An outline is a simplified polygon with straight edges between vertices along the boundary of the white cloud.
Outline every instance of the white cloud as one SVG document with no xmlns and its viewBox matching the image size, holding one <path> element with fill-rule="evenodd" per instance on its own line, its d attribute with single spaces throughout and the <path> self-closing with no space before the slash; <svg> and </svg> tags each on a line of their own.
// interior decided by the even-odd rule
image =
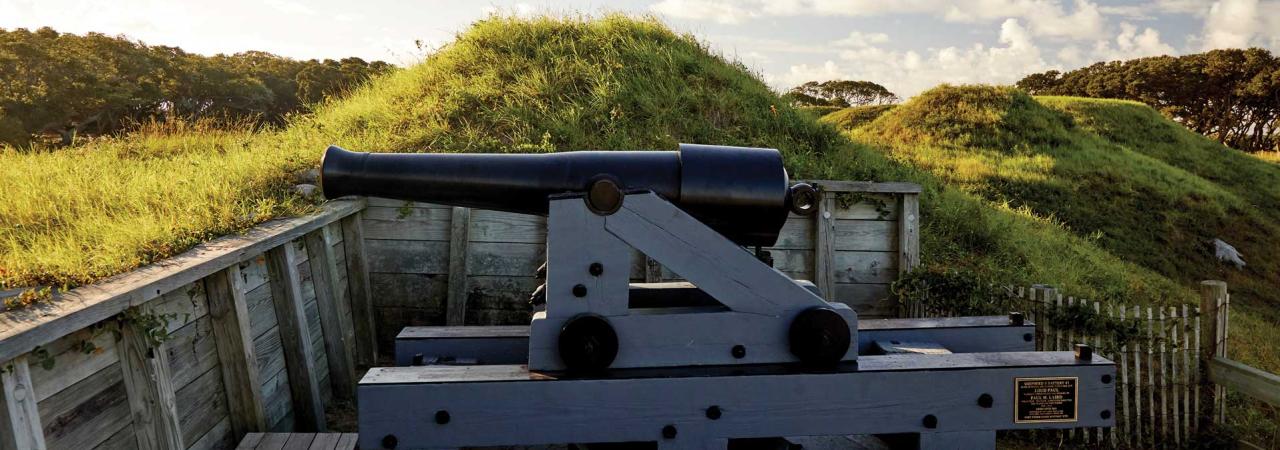
<svg viewBox="0 0 1280 450">
<path fill-rule="evenodd" d="M 651 5 L 649 9 L 657 13 L 677 18 L 697 20 L 706 20 L 722 24 L 738 24 L 749 18 L 758 17 L 758 13 L 754 12 L 755 8 L 744 8 L 741 3 L 724 0 L 662 0 L 661 2 Z"/>
<path fill-rule="evenodd" d="M 862 33 L 858 31 L 852 31 L 847 37 L 833 42 L 832 45 L 839 47 L 849 47 L 858 48 L 871 46 L 875 44 L 880 44 L 889 42 L 889 35 L 882 33 Z"/>
<path fill-rule="evenodd" d="M 769 81 L 777 87 L 784 89 L 810 80 L 847 79 L 869 80 L 880 83 L 901 96 L 911 96 L 941 83 L 977 83 L 1002 84 L 1013 83 L 1027 74 L 1053 68 L 1042 56 L 1031 36 L 1031 32 L 1016 19 L 1007 19 L 1000 26 L 999 41 L 1001 45 L 990 47 L 979 44 L 967 47 L 949 47 L 938 49 L 929 49 L 925 52 L 888 50 L 871 45 L 845 49 L 839 53 L 840 62 L 830 60 L 815 66 L 804 64 L 791 66 L 787 72 Z"/>
<path fill-rule="evenodd" d="M 1202 34 L 1196 38 L 1202 50 L 1208 50 L 1220 48 L 1239 48 L 1256 46 L 1265 47 L 1275 51 L 1280 51 L 1280 1 L 1236 0 L 1223 0 L 1212 3 L 1206 14 Z"/>
<path fill-rule="evenodd" d="M 313 16 L 317 14 L 315 10 L 304 4 L 296 1 L 284 0 L 267 0 L 263 3 L 276 10 L 287 14 L 292 14 Z"/>
<path fill-rule="evenodd" d="M 1188 14 L 1201 16 L 1207 13 L 1213 2 L 1212 0 L 1156 0 L 1146 6 L 1163 13 L 1178 14 Z"/>
<path fill-rule="evenodd" d="M 964 0 L 960 1 L 926 0 L 887 1 L 877 0 L 751 0 L 736 2 L 725 0 L 664 0 L 650 6 L 650 11 L 676 18 L 734 24 L 757 18 L 776 16 L 832 16 L 861 17 L 897 14 L 927 14 L 952 22 L 977 23 L 999 22 L 1009 18 L 1017 18 L 1025 22 L 1029 31 L 1034 35 L 1074 39 L 1094 39 L 1103 31 L 1105 21 L 1099 6 L 1087 0 L 1075 0 L 1069 13 L 1062 0 Z"/>
<path fill-rule="evenodd" d="M 1121 32 L 1115 39 L 1115 57 L 1109 59 L 1128 59 L 1151 56 L 1168 55 L 1174 54 L 1175 50 L 1170 46 L 1162 42 L 1158 31 L 1152 28 L 1146 28 L 1139 33 L 1137 27 L 1127 22 L 1121 22 Z"/>
</svg>

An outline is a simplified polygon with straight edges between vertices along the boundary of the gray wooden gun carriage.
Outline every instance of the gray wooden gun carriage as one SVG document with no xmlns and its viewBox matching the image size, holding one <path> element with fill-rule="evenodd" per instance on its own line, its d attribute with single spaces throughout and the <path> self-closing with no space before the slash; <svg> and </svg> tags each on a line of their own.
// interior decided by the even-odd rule
<svg viewBox="0 0 1280 450">
<path fill-rule="evenodd" d="M 816 210 L 819 194 L 805 183 L 789 185 L 779 152 L 769 149 L 683 145 L 678 152 L 578 152 L 532 155 L 353 153 L 331 146 L 320 169 L 327 198 L 356 194 L 547 215 L 546 264 L 538 273 L 543 284 L 531 295 L 536 311 L 529 327 L 433 328 L 405 329 L 397 340 L 397 361 L 408 366 L 371 369 L 358 386 L 361 448 L 434 448 L 571 443 L 656 442 L 659 447 L 725 448 L 731 439 L 848 434 L 907 435 L 906 445 L 924 448 L 992 448 L 998 429 L 1094 427 L 1112 425 L 1114 364 L 1083 347 L 1074 352 L 1032 352 L 1034 326 L 1020 316 L 860 321 L 847 305 L 825 301 L 814 284 L 796 280 L 771 267 L 760 247 L 773 245 L 789 213 L 808 214 Z M 684 278 L 686 283 L 630 283 L 631 249 L 638 250 Z M 421 365 L 427 362 L 476 362 L 472 365 Z"/>
</svg>

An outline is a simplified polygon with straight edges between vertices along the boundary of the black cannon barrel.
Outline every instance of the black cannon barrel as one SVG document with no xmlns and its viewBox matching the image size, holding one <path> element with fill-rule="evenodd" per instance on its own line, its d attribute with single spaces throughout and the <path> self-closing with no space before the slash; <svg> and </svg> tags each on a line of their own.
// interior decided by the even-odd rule
<svg viewBox="0 0 1280 450">
<path fill-rule="evenodd" d="M 550 195 L 585 191 L 594 180 L 608 176 L 626 190 L 652 190 L 740 245 L 773 246 L 790 209 L 788 179 L 779 151 L 772 149 L 681 144 L 678 151 L 585 151 L 539 154 L 417 153 L 359 153 L 330 145 L 321 161 L 321 182 L 325 198 L 336 198 L 349 195 L 364 195 L 538 215 L 547 215 Z"/>
</svg>

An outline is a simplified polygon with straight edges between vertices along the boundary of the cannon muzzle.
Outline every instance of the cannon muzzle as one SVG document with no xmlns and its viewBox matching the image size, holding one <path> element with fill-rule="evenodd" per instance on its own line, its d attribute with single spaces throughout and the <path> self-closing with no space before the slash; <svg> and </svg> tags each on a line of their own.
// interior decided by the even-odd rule
<svg viewBox="0 0 1280 450">
<path fill-rule="evenodd" d="M 362 195 L 538 215 L 547 215 L 550 195 L 585 192 L 594 181 L 607 177 L 624 191 L 649 190 L 658 194 L 740 245 L 773 246 L 789 211 L 810 212 L 815 198 L 811 187 L 801 184 L 790 188 L 780 153 L 773 149 L 681 144 L 678 151 L 586 151 L 538 154 L 421 153 L 359 153 L 330 145 L 321 161 L 321 182 L 325 198 Z"/>
</svg>

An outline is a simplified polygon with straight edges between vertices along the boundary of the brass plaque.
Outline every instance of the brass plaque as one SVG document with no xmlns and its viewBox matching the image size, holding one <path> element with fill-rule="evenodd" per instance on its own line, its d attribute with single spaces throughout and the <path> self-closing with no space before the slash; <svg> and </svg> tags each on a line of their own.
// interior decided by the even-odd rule
<svg viewBox="0 0 1280 450">
<path fill-rule="evenodd" d="M 1015 423 L 1057 423 L 1078 421 L 1078 377 L 1036 377 L 1032 378 L 1015 378 L 1015 390 L 1014 419 Z"/>
</svg>

